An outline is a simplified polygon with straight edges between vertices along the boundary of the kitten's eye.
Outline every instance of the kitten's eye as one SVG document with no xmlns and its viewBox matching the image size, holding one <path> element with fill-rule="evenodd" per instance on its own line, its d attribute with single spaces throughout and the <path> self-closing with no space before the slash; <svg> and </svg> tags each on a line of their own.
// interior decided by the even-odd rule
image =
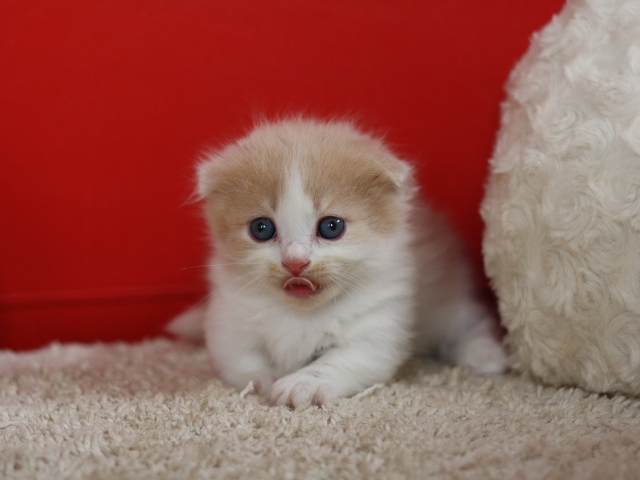
<svg viewBox="0 0 640 480">
<path fill-rule="evenodd" d="M 267 218 L 260 218 L 252 220 L 249 227 L 252 235 L 256 240 L 261 241 L 266 241 L 274 238 L 276 234 L 276 230 L 275 226 L 271 220 Z"/>
<path fill-rule="evenodd" d="M 321 219 L 318 225 L 318 235 L 323 238 L 328 239 L 337 239 L 342 234 L 344 230 L 345 224 L 344 220 L 336 217 L 326 217 Z"/>
</svg>

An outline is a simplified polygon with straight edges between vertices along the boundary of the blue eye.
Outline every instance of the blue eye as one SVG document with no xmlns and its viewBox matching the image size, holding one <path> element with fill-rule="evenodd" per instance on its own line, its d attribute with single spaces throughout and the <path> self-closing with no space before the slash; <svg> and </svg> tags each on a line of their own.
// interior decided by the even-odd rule
<svg viewBox="0 0 640 480">
<path fill-rule="evenodd" d="M 276 234 L 276 230 L 275 226 L 272 221 L 267 218 L 258 218 L 251 221 L 249 228 L 252 235 L 256 240 L 261 241 L 266 241 L 274 238 Z"/>
<path fill-rule="evenodd" d="M 328 239 L 336 239 L 341 236 L 344 230 L 345 225 L 345 221 L 339 218 L 335 217 L 326 217 L 321 219 L 318 225 L 318 235 L 323 238 Z"/>
</svg>

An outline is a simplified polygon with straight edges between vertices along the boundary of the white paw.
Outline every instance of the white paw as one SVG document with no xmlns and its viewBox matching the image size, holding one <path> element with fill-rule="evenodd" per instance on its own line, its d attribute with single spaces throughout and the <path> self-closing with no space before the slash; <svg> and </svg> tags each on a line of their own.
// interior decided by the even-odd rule
<svg viewBox="0 0 640 480">
<path fill-rule="evenodd" d="M 273 405 L 287 405 L 293 409 L 306 402 L 320 406 L 336 398 L 331 384 L 327 381 L 307 373 L 301 373 L 297 372 L 280 379 L 273 384 L 269 397 L 270 401 Z"/>
<path fill-rule="evenodd" d="M 226 372 L 221 372 L 221 378 L 235 387 L 242 390 L 243 396 L 247 394 L 260 394 L 264 395 L 269 392 L 269 390 L 277 378 L 275 376 L 270 370 L 257 370 L 259 371 L 243 372 L 239 373 L 234 371 L 233 374 Z"/>
<path fill-rule="evenodd" d="M 271 372 L 266 372 L 253 379 L 253 389 L 256 394 L 266 395 L 269 391 L 276 380 L 276 378 Z"/>
<path fill-rule="evenodd" d="M 455 357 L 455 361 L 456 365 L 469 367 L 474 373 L 483 375 L 488 374 L 497 374 L 502 373 L 507 369 L 508 363 L 505 351 L 501 344 L 492 336 L 488 335 L 482 335 L 470 338 L 458 346 Z"/>
</svg>

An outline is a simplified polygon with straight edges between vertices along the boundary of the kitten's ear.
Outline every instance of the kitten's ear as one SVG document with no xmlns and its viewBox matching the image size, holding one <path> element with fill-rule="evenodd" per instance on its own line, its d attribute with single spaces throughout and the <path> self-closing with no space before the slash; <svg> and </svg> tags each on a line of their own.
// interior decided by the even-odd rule
<svg viewBox="0 0 640 480">
<path fill-rule="evenodd" d="M 203 200 L 208 197 L 211 193 L 213 191 L 216 177 L 216 159 L 214 155 L 209 155 L 201 161 L 197 166 L 197 175 L 196 173 L 197 180 L 196 189 L 194 195 L 198 201 Z"/>
<path fill-rule="evenodd" d="M 393 158 L 392 162 L 390 162 L 388 172 L 395 184 L 399 187 L 405 186 L 408 181 L 412 181 L 413 177 L 413 167 L 408 163 L 403 161 L 396 158 Z"/>
<path fill-rule="evenodd" d="M 399 191 L 412 196 L 418 189 L 414 174 L 414 167 L 409 162 L 401 160 L 394 156 L 386 162 L 387 172 L 389 176 Z"/>
</svg>

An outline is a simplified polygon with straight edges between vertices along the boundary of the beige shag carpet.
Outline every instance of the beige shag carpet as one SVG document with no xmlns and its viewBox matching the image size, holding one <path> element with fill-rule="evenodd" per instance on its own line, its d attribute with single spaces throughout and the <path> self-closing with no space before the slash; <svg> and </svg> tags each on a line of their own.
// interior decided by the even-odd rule
<svg viewBox="0 0 640 480">
<path fill-rule="evenodd" d="M 57 479 L 77 478 L 106 479 L 274 478 L 281 479 L 417 479 L 440 478 L 587 479 L 640 478 L 640 400 L 620 396 L 610 397 L 586 393 L 580 389 L 543 387 L 516 376 L 477 377 L 465 371 L 419 360 L 406 365 L 396 380 L 319 409 L 312 406 L 292 411 L 284 407 L 267 407 L 259 397 L 244 395 L 213 378 L 204 348 L 165 340 L 155 340 L 133 345 L 57 345 L 27 353 L 0 352 L 0 478 Z"/>
</svg>

